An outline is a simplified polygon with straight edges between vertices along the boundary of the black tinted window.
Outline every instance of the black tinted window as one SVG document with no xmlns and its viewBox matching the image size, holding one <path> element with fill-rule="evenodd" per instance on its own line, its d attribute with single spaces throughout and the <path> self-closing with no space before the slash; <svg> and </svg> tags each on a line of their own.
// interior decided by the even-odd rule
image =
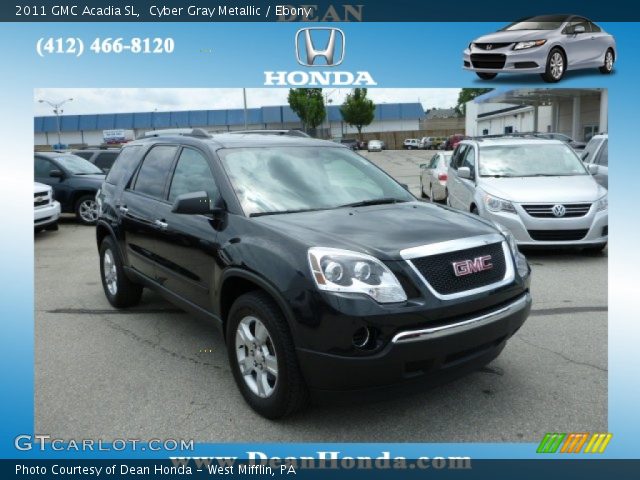
<svg viewBox="0 0 640 480">
<path fill-rule="evenodd" d="M 474 177 L 475 175 L 475 152 L 474 148 L 468 148 L 465 155 L 465 156 L 461 164 L 461 166 L 467 167 L 469 168 L 471 172 L 471 176 Z"/>
<path fill-rule="evenodd" d="M 37 178 L 49 177 L 51 170 L 55 170 L 58 169 L 53 163 L 46 159 L 39 157 L 34 157 L 34 176 Z"/>
<path fill-rule="evenodd" d="M 591 28 L 591 32 L 601 32 L 601 28 L 599 26 L 592 22 L 589 22 L 590 28 Z"/>
<path fill-rule="evenodd" d="M 465 153 L 467 149 L 467 145 L 459 145 L 454 152 L 451 163 L 451 166 L 455 169 L 456 169 L 460 166 Z"/>
<path fill-rule="evenodd" d="M 74 152 L 74 155 L 78 156 L 87 160 L 88 160 L 93 156 L 93 152 Z"/>
<path fill-rule="evenodd" d="M 195 150 L 189 148 L 185 148 L 180 155 L 171 184 L 169 195 L 169 201 L 173 202 L 178 196 L 183 194 L 204 191 L 208 193 L 210 199 L 214 201 L 217 197 L 217 189 L 214 179 L 207 161 L 203 154 Z"/>
<path fill-rule="evenodd" d="M 162 145 L 151 148 L 145 157 L 137 177 L 134 189 L 137 192 L 159 198 L 163 198 L 165 184 L 177 149 L 175 146 L 166 146 Z"/>
<path fill-rule="evenodd" d="M 104 152 L 98 154 L 95 159 L 95 165 L 100 168 L 104 170 L 105 169 L 110 169 L 118 155 L 118 152 Z"/>
<path fill-rule="evenodd" d="M 132 174 L 135 170 L 138 164 L 139 159 L 140 147 L 138 146 L 130 146 L 122 149 L 115 162 L 112 166 L 105 181 L 111 184 L 118 185 L 129 180 Z"/>
</svg>

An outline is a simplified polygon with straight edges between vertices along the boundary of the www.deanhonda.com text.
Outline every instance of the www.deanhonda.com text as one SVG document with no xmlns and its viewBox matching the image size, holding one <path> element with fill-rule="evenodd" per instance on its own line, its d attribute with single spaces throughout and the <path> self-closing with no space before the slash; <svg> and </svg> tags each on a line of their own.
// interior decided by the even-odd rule
<svg viewBox="0 0 640 480">
<path fill-rule="evenodd" d="M 170 457 L 174 466 L 193 467 L 197 470 L 208 470 L 210 474 L 221 473 L 257 473 L 259 469 L 261 473 L 270 473 L 271 469 L 282 472 L 289 468 L 296 469 L 394 469 L 400 470 L 407 469 L 471 469 L 471 457 L 438 456 L 432 457 L 425 456 L 414 459 L 403 457 L 392 457 L 389 451 L 383 451 L 378 457 L 362 456 L 354 457 L 344 456 L 338 451 L 317 451 L 314 456 L 286 457 L 282 458 L 270 456 L 262 452 L 253 451 L 247 453 L 247 457 L 241 459 L 237 457 Z M 238 469 L 233 468 L 237 464 Z"/>
</svg>

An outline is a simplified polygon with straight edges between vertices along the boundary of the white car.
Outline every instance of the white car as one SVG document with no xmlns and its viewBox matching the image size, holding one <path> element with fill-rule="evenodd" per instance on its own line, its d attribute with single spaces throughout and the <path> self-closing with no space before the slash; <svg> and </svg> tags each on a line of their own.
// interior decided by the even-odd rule
<svg viewBox="0 0 640 480">
<path fill-rule="evenodd" d="M 415 149 L 419 149 L 420 147 L 420 141 L 417 139 L 414 138 L 410 139 L 405 139 L 403 144 L 403 148 L 408 150 Z"/>
<path fill-rule="evenodd" d="M 596 134 L 589 142 L 581 153 L 581 160 L 587 165 L 592 165 L 591 169 L 595 170 L 594 177 L 599 184 L 608 189 L 608 134 Z"/>
<path fill-rule="evenodd" d="M 369 140 L 367 146 L 367 150 L 370 152 L 378 151 L 379 152 L 383 150 L 384 146 L 383 147 L 383 142 L 379 140 Z"/>
<path fill-rule="evenodd" d="M 420 181 L 422 198 L 428 198 L 433 202 L 446 200 L 447 194 L 447 184 L 448 168 L 451 160 L 452 152 L 441 152 L 433 156 L 429 163 L 420 165 L 421 171 L 421 176 Z"/>
<path fill-rule="evenodd" d="M 34 230 L 40 230 L 44 229 L 51 230 L 58 230 L 58 220 L 61 212 L 60 203 L 53 199 L 53 192 L 50 186 L 40 183 L 34 182 Z"/>
<path fill-rule="evenodd" d="M 505 137 L 501 138 L 466 140 L 462 141 L 453 153 L 448 172 L 448 192 L 447 203 L 452 207 L 476 214 L 509 229 L 520 246 L 558 247 L 563 246 L 579 247 L 594 252 L 602 251 L 608 243 L 608 199 L 607 190 L 598 184 L 592 176 L 595 172 L 594 166 L 585 166 L 574 151 L 566 143 L 554 140 Z"/>
</svg>

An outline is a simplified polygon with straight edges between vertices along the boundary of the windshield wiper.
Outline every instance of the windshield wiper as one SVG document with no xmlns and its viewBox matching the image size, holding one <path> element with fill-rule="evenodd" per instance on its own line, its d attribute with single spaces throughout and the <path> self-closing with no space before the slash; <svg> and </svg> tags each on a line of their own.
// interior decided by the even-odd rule
<svg viewBox="0 0 640 480">
<path fill-rule="evenodd" d="M 296 209 L 288 210 L 274 211 L 260 212 L 256 212 L 249 214 L 249 217 L 256 217 L 270 215 L 276 215 L 309 212 L 322 210 L 326 210 L 326 208 L 309 208 L 307 209 Z"/>
<path fill-rule="evenodd" d="M 345 204 L 334 208 L 342 208 L 355 207 L 368 206 L 388 204 L 401 203 L 406 202 L 405 200 L 401 200 L 396 198 L 388 197 L 386 198 L 382 198 L 367 200 Z"/>
</svg>

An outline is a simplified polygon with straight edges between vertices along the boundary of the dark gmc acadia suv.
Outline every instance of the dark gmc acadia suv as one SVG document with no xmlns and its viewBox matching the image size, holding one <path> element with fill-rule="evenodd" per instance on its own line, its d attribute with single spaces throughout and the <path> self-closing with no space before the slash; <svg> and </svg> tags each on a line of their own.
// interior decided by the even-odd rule
<svg viewBox="0 0 640 480">
<path fill-rule="evenodd" d="M 196 130 L 188 134 L 151 136 L 125 145 L 98 194 L 99 216 L 97 233 L 102 281 L 107 300 L 118 309 L 138 303 L 144 286 L 155 290 L 183 309 L 216 322 L 225 338 L 232 372 L 245 400 L 263 416 L 276 419 L 303 407 L 310 394 L 341 398 L 346 392 L 363 392 L 367 395 L 439 383 L 477 369 L 494 359 L 526 319 L 530 309 L 529 266 L 507 231 L 478 217 L 418 200 L 387 174 L 351 150 L 336 143 L 285 135 L 238 134 L 212 136 Z"/>
</svg>

